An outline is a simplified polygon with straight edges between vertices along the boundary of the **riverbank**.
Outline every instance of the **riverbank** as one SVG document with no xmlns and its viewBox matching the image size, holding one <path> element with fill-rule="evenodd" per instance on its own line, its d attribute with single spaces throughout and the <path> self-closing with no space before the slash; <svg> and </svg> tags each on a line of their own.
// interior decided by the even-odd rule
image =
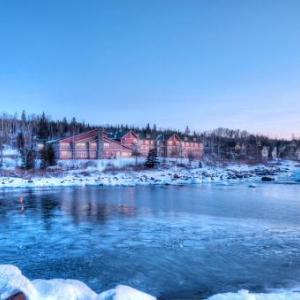
<svg viewBox="0 0 300 300">
<path fill-rule="evenodd" d="M 270 181 L 292 183 L 300 182 L 300 178 L 295 175 L 300 168 L 295 162 L 289 161 L 283 161 L 264 165 L 260 164 L 256 165 L 237 164 L 233 164 L 221 167 L 217 166 L 190 167 L 184 166 L 177 166 L 148 170 L 117 169 L 104 171 L 97 168 L 92 167 L 64 170 L 52 170 L 36 173 L 11 171 L 3 173 L 0 179 L 0 188 L 20 188 L 62 186 L 125 186 L 148 185 L 181 185 L 190 184 L 213 183 L 228 184 L 238 182 L 248 182 L 254 184 L 261 181 Z"/>
<path fill-rule="evenodd" d="M 97 294 L 81 281 L 66 279 L 55 279 L 45 280 L 39 279 L 31 281 L 23 275 L 17 267 L 10 265 L 0 265 L 0 299 L 11 300 L 43 300 L 47 299 L 56 300 L 155 300 L 157 298 L 135 289 L 128 286 L 120 285 L 113 289 Z M 288 290 L 281 290 L 276 292 L 266 293 L 251 293 L 246 290 L 242 290 L 235 293 L 224 293 L 215 295 L 206 299 L 209 300 L 246 300 L 250 299 L 257 300 L 300 300 L 300 294 L 298 291 Z"/>
</svg>

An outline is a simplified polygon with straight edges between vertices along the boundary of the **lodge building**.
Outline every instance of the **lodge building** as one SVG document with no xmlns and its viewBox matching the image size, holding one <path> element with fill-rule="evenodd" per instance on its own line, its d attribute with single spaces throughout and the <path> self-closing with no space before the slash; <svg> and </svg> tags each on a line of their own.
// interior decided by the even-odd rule
<svg viewBox="0 0 300 300">
<path fill-rule="evenodd" d="M 126 132 L 118 132 L 108 133 L 100 129 L 96 129 L 90 131 L 69 137 L 60 139 L 52 142 L 53 143 L 57 159 L 105 159 L 124 158 L 134 156 L 141 156 L 146 157 L 151 149 L 157 148 L 158 156 L 162 157 L 185 158 L 200 160 L 203 155 L 203 145 L 196 137 L 182 136 L 175 134 L 166 135 L 162 134 L 155 136 L 151 134 L 144 134 L 137 133 L 131 130 Z"/>
</svg>

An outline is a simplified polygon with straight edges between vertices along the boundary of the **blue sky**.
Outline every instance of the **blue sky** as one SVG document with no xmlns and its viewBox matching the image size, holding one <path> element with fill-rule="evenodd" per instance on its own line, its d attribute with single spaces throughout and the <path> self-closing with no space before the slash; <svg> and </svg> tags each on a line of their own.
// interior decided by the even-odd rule
<svg viewBox="0 0 300 300">
<path fill-rule="evenodd" d="M 159 0 L 18 0 L 0 0 L 0 110 L 12 113 L 24 109 L 29 113 L 39 113 L 43 111 L 55 118 L 75 116 L 79 120 L 85 120 L 95 124 L 114 124 L 125 123 L 144 126 L 148 121 L 162 127 L 183 128 L 187 125 L 196 130 L 212 129 L 220 126 L 245 129 L 254 132 L 289 137 L 293 133 L 300 136 L 300 1 L 296 0 Z"/>
</svg>

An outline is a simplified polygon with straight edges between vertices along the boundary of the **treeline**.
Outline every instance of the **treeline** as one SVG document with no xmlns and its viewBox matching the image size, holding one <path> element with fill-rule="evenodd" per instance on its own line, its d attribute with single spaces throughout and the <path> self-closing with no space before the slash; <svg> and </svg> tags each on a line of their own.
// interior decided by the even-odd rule
<svg viewBox="0 0 300 300">
<path fill-rule="evenodd" d="M 209 157 L 213 159 L 226 159 L 233 160 L 231 159 L 242 160 L 260 160 L 263 158 L 267 159 L 275 158 L 298 159 L 297 153 L 300 152 L 300 140 L 295 138 L 293 140 L 277 139 L 273 139 L 263 135 L 253 134 L 246 132 L 248 131 L 235 130 L 224 128 L 219 128 L 211 131 L 207 131 L 200 133 L 201 140 L 203 140 L 206 157 Z M 266 155 L 266 157 L 262 156 Z"/>
<path fill-rule="evenodd" d="M 25 144 L 32 144 L 36 140 L 47 140 L 62 137 L 68 136 L 73 134 L 77 134 L 84 131 L 89 130 L 93 127 L 89 126 L 90 125 L 83 122 L 77 122 L 75 118 L 69 121 L 65 118 L 58 120 L 53 120 L 43 112 L 41 115 L 27 115 L 24 110 L 20 116 L 16 115 L 10 115 L 3 113 L 0 117 L 0 135 L 2 143 L 12 144 L 15 140 L 18 135 L 21 131 L 25 139 Z"/>
<path fill-rule="evenodd" d="M 121 124 L 117 125 L 92 126 L 84 122 L 79 122 L 73 117 L 70 121 L 65 118 L 58 120 L 53 120 L 43 112 L 41 115 L 28 115 L 24 110 L 20 116 L 4 114 L 0 115 L 0 151 L 5 143 L 25 152 L 31 157 L 37 143 L 74 135 L 83 132 L 97 128 L 105 129 L 108 132 L 124 132 L 131 130 L 143 135 L 149 134 L 154 138 L 161 134 L 165 135 L 175 133 L 182 137 L 185 136 L 191 136 L 201 140 L 204 145 L 205 156 L 210 159 L 248 159 L 259 160 L 262 156 L 262 151 L 264 147 L 268 149 L 270 158 L 276 153 L 276 157 L 295 159 L 297 150 L 300 149 L 300 142 L 298 138 L 291 141 L 280 139 L 272 139 L 262 135 L 251 134 L 246 131 L 221 128 L 209 131 L 201 132 L 191 132 L 188 125 L 184 131 L 157 128 L 155 124 L 142 127 L 138 127 Z M 49 156 L 53 156 L 51 148 Z M 42 156 L 48 156 L 44 152 Z"/>
</svg>

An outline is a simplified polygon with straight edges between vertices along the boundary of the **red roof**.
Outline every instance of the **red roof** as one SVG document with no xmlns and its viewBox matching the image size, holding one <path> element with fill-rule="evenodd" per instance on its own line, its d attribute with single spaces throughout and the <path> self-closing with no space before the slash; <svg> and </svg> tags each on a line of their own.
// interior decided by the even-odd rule
<svg viewBox="0 0 300 300">
<path fill-rule="evenodd" d="M 96 140 L 98 136 L 98 129 L 96 129 L 83 133 L 69 137 L 61 139 L 59 142 L 64 143 L 81 142 L 93 140 Z M 112 139 L 108 138 L 104 132 L 103 134 L 103 139 L 104 141 L 117 144 L 123 148 L 130 150 L 133 150 L 123 145 L 121 145 L 121 143 Z"/>
<path fill-rule="evenodd" d="M 79 134 L 69 137 L 61 139 L 60 142 L 64 143 L 79 142 L 86 140 L 95 139 L 97 137 L 98 133 L 98 129 L 96 129 L 83 133 Z"/>
</svg>

